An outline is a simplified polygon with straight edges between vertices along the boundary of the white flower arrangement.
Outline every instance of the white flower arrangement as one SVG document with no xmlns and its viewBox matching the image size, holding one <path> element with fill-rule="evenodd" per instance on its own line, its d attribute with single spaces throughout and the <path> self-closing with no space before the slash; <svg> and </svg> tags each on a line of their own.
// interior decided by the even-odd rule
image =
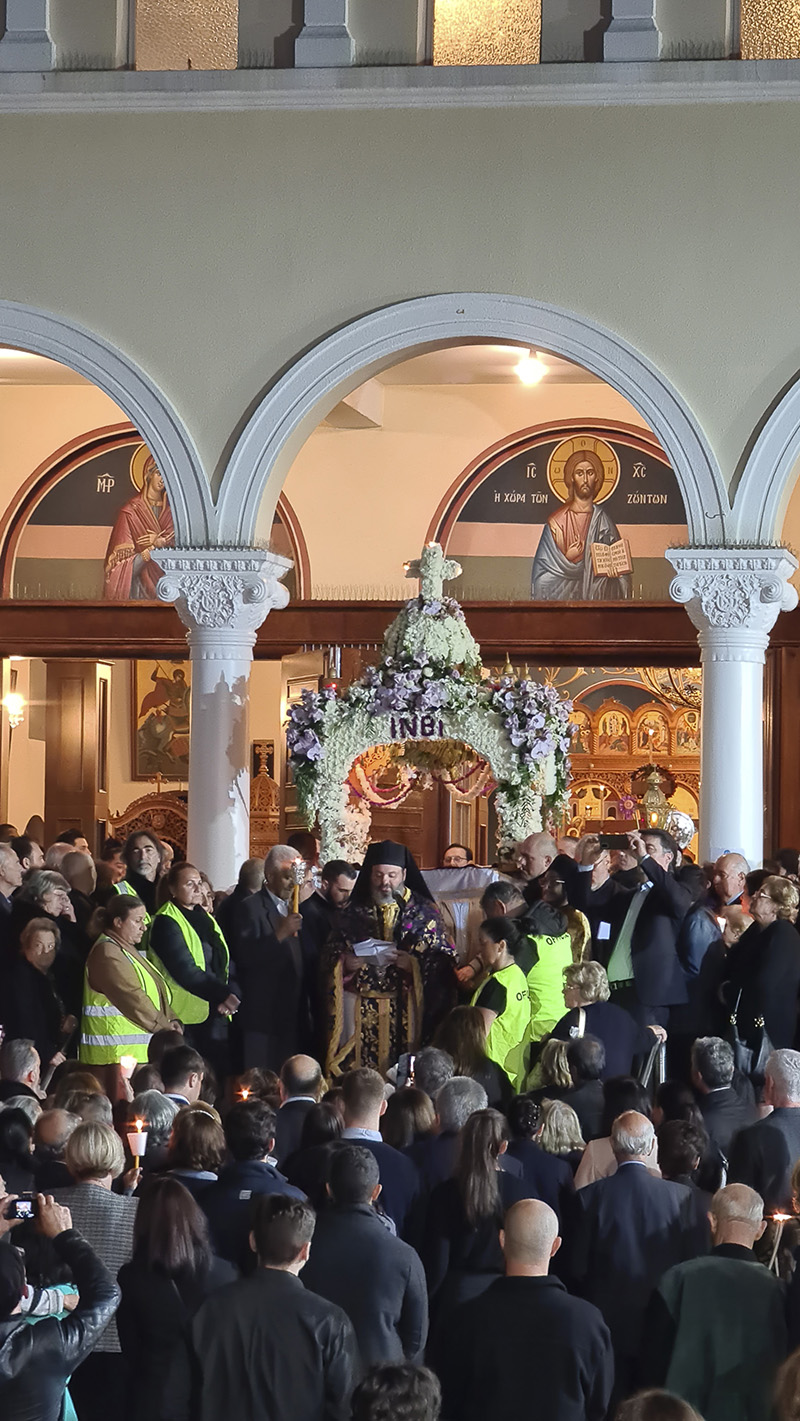
<svg viewBox="0 0 800 1421">
<path fill-rule="evenodd" d="M 297 787 L 300 806 L 309 824 L 319 821 L 323 858 L 361 857 L 368 833 L 369 806 L 353 809 L 347 784 L 350 769 L 359 756 L 374 746 L 413 740 L 456 740 L 465 742 L 488 764 L 496 787 L 496 804 L 502 839 L 520 840 L 543 827 L 543 813 L 561 807 L 568 783 L 571 703 L 560 699 L 554 687 L 504 676 L 497 682 L 481 681 L 479 648 L 468 629 L 459 603 L 440 594 L 432 595 L 428 584 L 427 594 L 410 600 L 386 632 L 381 661 L 340 694 L 331 686 L 316 693 L 308 691 L 289 709 L 287 745 Z M 441 549 L 429 544 L 423 555 L 432 564 L 442 559 Z"/>
</svg>

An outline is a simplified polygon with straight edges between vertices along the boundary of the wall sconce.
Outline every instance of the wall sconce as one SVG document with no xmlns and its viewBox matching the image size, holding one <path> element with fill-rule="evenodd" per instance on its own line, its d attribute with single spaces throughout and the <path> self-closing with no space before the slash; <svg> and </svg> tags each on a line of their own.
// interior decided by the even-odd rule
<svg viewBox="0 0 800 1421">
<path fill-rule="evenodd" d="M 23 723 L 24 719 L 26 704 L 25 698 L 17 692 L 11 692 L 4 697 L 2 704 L 7 714 L 10 729 L 13 730 Z"/>
</svg>

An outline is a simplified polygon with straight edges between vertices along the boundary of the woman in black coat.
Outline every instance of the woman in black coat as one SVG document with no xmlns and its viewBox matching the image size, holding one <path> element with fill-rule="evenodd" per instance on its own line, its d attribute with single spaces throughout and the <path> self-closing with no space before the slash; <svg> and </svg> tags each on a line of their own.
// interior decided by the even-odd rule
<svg viewBox="0 0 800 1421">
<path fill-rule="evenodd" d="M 505 1118 L 495 1110 L 476 1111 L 463 1127 L 459 1159 L 454 1176 L 433 1188 L 430 1197 L 422 1256 L 436 1332 L 440 1331 L 454 1307 L 479 1295 L 504 1271 L 504 1260 L 498 1236 L 506 1209 L 529 1195 L 522 1179 L 500 1169 L 500 1159 L 507 1146 L 508 1128 Z"/>
<path fill-rule="evenodd" d="M 739 1036 L 748 1046 L 756 1047 L 760 1039 L 759 1019 L 763 1018 L 765 1030 L 774 1049 L 792 1048 L 796 1039 L 798 993 L 800 989 L 800 937 L 793 922 L 800 900 L 796 886 L 784 877 L 769 876 L 750 900 L 749 910 L 755 921 L 729 951 L 725 967 L 725 997 L 731 1012 L 735 1011 Z"/>
<path fill-rule="evenodd" d="M 2 1016 L 7 1039 L 32 1039 L 39 1055 L 44 1078 L 49 1064 L 58 1065 L 63 1058 L 59 1051 L 66 1037 L 77 1028 L 77 1019 L 66 1015 L 52 972 L 60 944 L 60 929 L 51 918 L 33 918 L 22 928 L 18 955 L 10 970 Z"/>
<path fill-rule="evenodd" d="M 151 1178 L 142 1192 L 134 1226 L 133 1259 L 119 1270 L 118 1279 L 122 1293 L 117 1321 L 128 1385 L 127 1421 L 189 1421 L 191 1410 L 190 1324 L 195 1312 L 213 1290 L 237 1279 L 234 1266 L 212 1256 L 205 1215 L 185 1188 L 173 1177 Z"/>
<path fill-rule="evenodd" d="M 630 1075 L 634 1058 L 649 1055 L 657 1040 L 665 1040 L 666 1032 L 657 1024 L 642 1026 L 623 1008 L 609 1000 L 610 990 L 606 971 L 599 962 L 590 961 L 575 964 L 564 969 L 564 998 L 567 1012 L 554 1026 L 551 1037 L 566 1041 L 589 1034 L 602 1042 L 605 1049 L 605 1063 L 601 1076 L 602 1081 Z"/>
</svg>

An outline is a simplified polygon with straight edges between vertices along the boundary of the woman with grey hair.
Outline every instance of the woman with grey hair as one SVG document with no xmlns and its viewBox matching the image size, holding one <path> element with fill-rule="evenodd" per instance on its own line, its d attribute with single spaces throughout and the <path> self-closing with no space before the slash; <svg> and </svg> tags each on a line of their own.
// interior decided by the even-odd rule
<svg viewBox="0 0 800 1421">
<path fill-rule="evenodd" d="M 82 1005 L 83 968 L 89 943 L 77 925 L 68 882 L 59 872 L 47 868 L 29 871 L 13 900 L 10 928 L 11 938 L 17 948 L 21 945 L 23 932 L 28 923 L 35 919 L 52 921 L 59 933 L 60 940 L 52 970 L 55 985 L 67 1015 L 79 1019 Z"/>
<path fill-rule="evenodd" d="M 606 1058 L 601 1080 L 630 1075 L 634 1057 L 649 1055 L 655 1043 L 666 1039 L 666 1031 L 657 1024 L 641 1026 L 626 1010 L 609 1000 L 610 990 L 606 971 L 599 962 L 589 961 L 569 965 L 564 970 L 564 999 L 567 1011 L 553 1029 L 551 1038 L 567 1041 L 588 1035 L 594 1036 L 604 1044 Z"/>
<path fill-rule="evenodd" d="M 173 1123 L 179 1108 L 176 1102 L 170 1099 L 158 1090 L 147 1090 L 136 1095 L 128 1110 L 129 1123 L 140 1118 L 148 1135 L 147 1148 L 141 1163 L 143 1172 L 147 1174 L 163 1170 L 166 1166 L 168 1147 Z"/>
</svg>

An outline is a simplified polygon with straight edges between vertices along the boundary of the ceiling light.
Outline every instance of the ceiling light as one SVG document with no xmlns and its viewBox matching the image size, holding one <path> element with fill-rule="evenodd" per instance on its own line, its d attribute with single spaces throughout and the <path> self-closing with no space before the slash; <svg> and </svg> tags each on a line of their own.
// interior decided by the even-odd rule
<svg viewBox="0 0 800 1421">
<path fill-rule="evenodd" d="M 523 384 L 531 386 L 539 383 L 547 372 L 548 368 L 537 352 L 534 356 L 530 351 L 517 363 L 515 368 L 518 376 Z"/>
</svg>

